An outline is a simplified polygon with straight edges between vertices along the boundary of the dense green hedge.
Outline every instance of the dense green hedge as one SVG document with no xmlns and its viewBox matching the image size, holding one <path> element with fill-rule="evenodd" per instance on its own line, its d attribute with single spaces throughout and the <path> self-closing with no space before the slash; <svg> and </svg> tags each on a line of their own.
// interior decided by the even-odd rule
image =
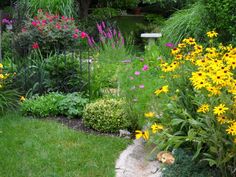
<svg viewBox="0 0 236 177">
<path fill-rule="evenodd" d="M 203 0 L 206 6 L 207 13 L 206 18 L 207 18 L 206 23 L 210 29 L 215 29 L 220 35 L 219 37 L 222 42 L 229 42 L 234 41 L 232 42 L 236 43 L 236 26 L 235 28 L 236 22 L 236 1 L 234 0 Z"/>
</svg>

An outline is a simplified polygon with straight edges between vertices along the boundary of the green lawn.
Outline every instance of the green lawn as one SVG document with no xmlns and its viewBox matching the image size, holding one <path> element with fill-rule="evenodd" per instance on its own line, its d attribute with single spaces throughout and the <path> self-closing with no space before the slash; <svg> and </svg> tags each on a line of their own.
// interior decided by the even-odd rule
<svg viewBox="0 0 236 177">
<path fill-rule="evenodd" d="M 56 122 L 52 122 L 25 118 L 15 114 L 11 114 L 0 118 L 0 177 L 110 177 L 115 176 L 115 162 L 118 157 L 120 152 L 128 145 L 129 141 L 116 137 L 100 136 L 90 135 L 72 130 Z"/>
</svg>

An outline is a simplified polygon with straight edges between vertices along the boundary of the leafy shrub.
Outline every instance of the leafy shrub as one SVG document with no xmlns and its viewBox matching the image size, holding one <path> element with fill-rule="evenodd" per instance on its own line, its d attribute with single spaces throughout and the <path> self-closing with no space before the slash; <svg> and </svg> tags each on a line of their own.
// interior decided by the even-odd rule
<svg viewBox="0 0 236 177">
<path fill-rule="evenodd" d="M 58 93 L 50 93 L 50 94 L 42 96 L 35 96 L 29 99 L 27 99 L 23 102 L 21 106 L 21 110 L 23 114 L 28 115 L 39 117 L 43 117 L 59 115 L 60 112 L 58 108 L 58 103 L 64 99 L 64 96 Z"/>
<path fill-rule="evenodd" d="M 119 12 L 115 9 L 107 7 L 103 8 L 96 8 L 90 15 L 94 17 L 96 19 L 98 20 L 96 21 L 101 21 L 112 18 L 112 17 L 120 15 L 119 14 Z"/>
<path fill-rule="evenodd" d="M 77 117 L 81 117 L 83 108 L 88 101 L 87 99 L 82 97 L 80 94 L 76 93 L 68 94 L 66 95 L 54 92 L 41 96 L 35 96 L 29 99 L 27 99 L 23 102 L 21 106 L 21 110 L 23 114 L 28 115 L 39 117 L 55 116 L 62 115 L 67 116 L 70 118 Z"/>
<path fill-rule="evenodd" d="M 58 103 L 58 107 L 60 111 L 60 114 L 67 115 L 65 116 L 71 117 L 75 117 L 82 116 L 83 109 L 86 104 L 88 103 L 88 99 L 82 97 L 82 95 L 77 93 L 70 93 L 66 95 L 63 100 L 62 100 Z"/>
<path fill-rule="evenodd" d="M 17 106 L 19 98 L 19 94 L 16 89 L 13 89 L 12 86 L 12 79 L 14 76 L 14 74 L 8 73 L 5 72 L 4 67 L 1 62 L 0 64 L 0 114 L 6 113 L 5 112 L 9 109 L 13 109 Z"/>
<path fill-rule="evenodd" d="M 210 167 L 207 163 L 203 162 L 198 162 L 194 160 L 195 161 L 192 160 L 193 156 L 191 153 L 188 153 L 182 149 L 178 149 L 174 150 L 175 163 L 171 165 L 164 166 L 162 173 L 163 177 L 212 177 L 212 176 L 216 177 L 220 177 L 219 174 L 216 169 Z"/>
<path fill-rule="evenodd" d="M 83 38 L 86 38 L 87 34 L 78 30 L 74 18 L 69 18 L 64 16 L 60 16 L 48 13 L 48 12 L 45 13 L 40 9 L 37 14 L 34 18 L 30 18 L 25 21 L 25 26 L 23 27 L 21 32 L 17 34 L 15 41 L 16 44 L 22 44 L 21 48 L 31 49 L 31 48 L 35 49 L 40 48 L 43 55 L 47 55 L 56 51 L 60 52 L 69 49 L 73 49 L 84 41 Z M 30 38 L 26 39 L 28 35 Z"/>
<path fill-rule="evenodd" d="M 235 9 L 236 5 L 236 1 L 234 0 L 205 0 L 203 1 L 206 7 L 207 12 L 208 12 L 205 17 L 206 19 L 206 23 L 205 25 L 210 29 L 214 29 L 219 32 L 220 36 L 219 37 L 220 41 L 225 42 L 234 42 L 235 44 L 236 38 L 236 30 L 235 25 L 236 17 L 236 13 Z"/>
<path fill-rule="evenodd" d="M 12 56 L 12 37 L 13 33 L 12 32 L 8 30 L 9 31 L 6 31 L 2 32 L 2 50 L 3 58 L 11 58 Z"/>
<path fill-rule="evenodd" d="M 48 58 L 47 58 L 46 62 L 45 69 L 48 75 L 48 77 L 45 81 L 46 87 L 47 87 L 49 91 L 57 91 L 66 92 L 81 91 L 86 89 L 87 83 L 86 77 L 87 75 L 86 71 L 87 69 L 87 65 L 86 67 L 87 62 L 84 62 L 80 63 L 78 55 L 74 53 L 67 53 L 69 54 L 54 55 Z"/>
<path fill-rule="evenodd" d="M 147 14 L 146 16 L 145 14 L 145 19 L 150 23 L 151 23 L 155 24 L 159 26 L 163 25 L 163 24 L 165 20 L 162 16 L 155 14 Z"/>
<path fill-rule="evenodd" d="M 16 53 L 19 57 L 26 57 L 29 53 L 30 52 L 33 39 L 33 37 L 30 32 L 31 31 L 26 31 L 24 32 L 18 33 L 14 35 L 13 48 Z"/>
<path fill-rule="evenodd" d="M 130 122 L 128 118 L 126 113 L 123 108 L 124 104 L 124 100 L 106 99 L 101 99 L 86 105 L 83 116 L 83 120 L 86 126 L 90 127 L 98 131 L 105 132 L 118 132 L 120 128 L 121 129 L 125 129 L 129 127 L 130 127 Z"/>
</svg>

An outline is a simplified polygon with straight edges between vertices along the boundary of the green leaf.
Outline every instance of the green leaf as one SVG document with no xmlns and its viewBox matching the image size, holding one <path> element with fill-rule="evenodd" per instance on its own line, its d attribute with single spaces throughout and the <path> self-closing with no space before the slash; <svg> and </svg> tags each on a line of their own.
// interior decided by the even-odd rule
<svg viewBox="0 0 236 177">
<path fill-rule="evenodd" d="M 172 119 L 171 124 L 174 125 L 178 125 L 185 121 L 186 120 L 180 119 Z"/>
</svg>

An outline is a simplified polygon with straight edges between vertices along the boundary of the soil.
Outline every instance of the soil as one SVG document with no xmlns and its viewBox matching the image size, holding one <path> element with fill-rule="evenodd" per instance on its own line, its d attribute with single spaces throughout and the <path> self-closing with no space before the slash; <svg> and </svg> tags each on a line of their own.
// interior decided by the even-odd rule
<svg viewBox="0 0 236 177">
<path fill-rule="evenodd" d="M 59 117 L 49 117 L 44 120 L 51 121 L 55 121 L 64 125 L 75 130 L 91 134 L 97 135 L 114 136 L 119 136 L 119 133 L 107 133 L 99 132 L 95 130 L 85 126 L 82 120 L 82 119 L 75 118 L 71 119 L 70 119 L 66 117 L 61 116 Z"/>
</svg>

